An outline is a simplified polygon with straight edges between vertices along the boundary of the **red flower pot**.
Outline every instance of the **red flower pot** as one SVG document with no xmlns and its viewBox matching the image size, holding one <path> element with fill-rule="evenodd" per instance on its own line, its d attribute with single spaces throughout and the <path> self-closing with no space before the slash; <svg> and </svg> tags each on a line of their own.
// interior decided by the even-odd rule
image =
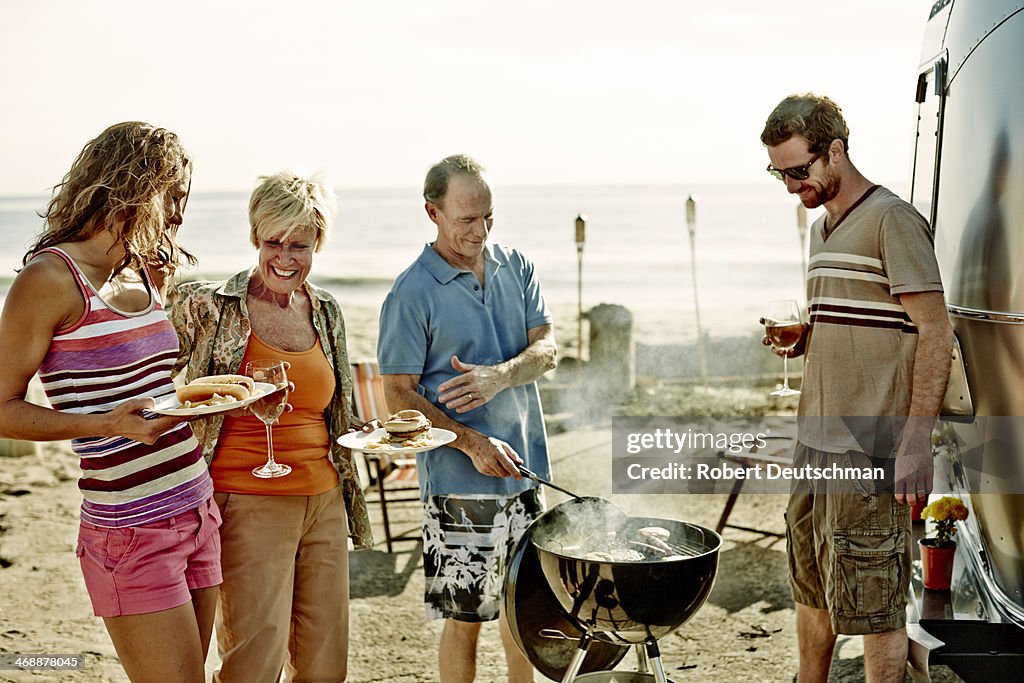
<svg viewBox="0 0 1024 683">
<path fill-rule="evenodd" d="M 948 591 L 950 588 L 956 545 L 944 546 L 933 546 L 934 538 L 919 539 L 919 547 L 921 556 L 923 584 L 926 589 Z"/>
<path fill-rule="evenodd" d="M 925 500 L 918 500 L 911 508 L 911 522 L 924 522 L 923 518 L 921 517 L 921 513 L 926 506 L 928 502 L 925 498 Z"/>
</svg>

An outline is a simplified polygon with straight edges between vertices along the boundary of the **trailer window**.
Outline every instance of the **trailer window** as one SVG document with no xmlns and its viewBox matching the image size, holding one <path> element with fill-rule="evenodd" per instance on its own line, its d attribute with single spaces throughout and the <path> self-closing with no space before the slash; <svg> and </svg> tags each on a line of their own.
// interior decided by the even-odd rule
<svg viewBox="0 0 1024 683">
<path fill-rule="evenodd" d="M 911 188 L 911 201 L 915 208 L 934 225 L 934 216 L 931 215 L 937 157 L 937 140 L 939 125 L 940 98 L 935 92 L 935 70 L 921 74 L 918 86 L 918 109 L 917 132 L 914 155 L 914 164 Z"/>
</svg>

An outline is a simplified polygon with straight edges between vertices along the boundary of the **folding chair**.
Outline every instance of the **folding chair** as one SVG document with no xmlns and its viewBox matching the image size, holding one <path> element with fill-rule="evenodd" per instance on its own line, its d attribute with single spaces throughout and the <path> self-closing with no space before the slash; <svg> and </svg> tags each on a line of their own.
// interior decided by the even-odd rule
<svg viewBox="0 0 1024 683">
<path fill-rule="evenodd" d="M 367 503 L 380 503 L 387 551 L 393 552 L 393 542 L 400 540 L 416 540 L 420 538 L 418 531 L 392 535 L 388 512 L 388 503 L 420 501 L 415 458 L 395 458 L 379 452 L 353 451 L 364 489 L 376 487 L 376 497 L 367 496 Z M 351 365 L 354 389 L 354 411 L 357 417 L 364 422 L 374 419 L 386 420 L 390 415 L 385 400 L 382 378 L 375 360 L 355 362 Z"/>
<path fill-rule="evenodd" d="M 796 439 L 795 424 L 792 419 L 769 418 L 765 421 L 774 425 L 774 435 L 767 438 L 773 439 L 765 450 L 759 451 L 756 445 L 746 453 L 724 456 L 728 460 L 747 468 L 750 468 L 769 463 L 773 463 L 788 469 L 792 464 L 793 447 Z M 726 527 L 748 531 L 764 535 L 785 538 L 785 534 L 767 530 L 732 524 L 728 520 L 742 491 L 746 478 L 736 478 L 715 529 L 720 535 Z"/>
</svg>

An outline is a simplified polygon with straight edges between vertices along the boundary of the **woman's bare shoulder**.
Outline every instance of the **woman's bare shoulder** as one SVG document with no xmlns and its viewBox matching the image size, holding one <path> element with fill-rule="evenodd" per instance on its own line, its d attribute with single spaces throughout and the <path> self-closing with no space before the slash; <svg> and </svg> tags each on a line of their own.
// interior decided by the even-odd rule
<svg viewBox="0 0 1024 683">
<path fill-rule="evenodd" d="M 47 288 L 51 291 L 67 287 L 74 286 L 77 290 L 77 284 L 68 264 L 55 254 L 46 252 L 33 256 L 21 270 L 15 280 L 15 284 L 20 283 L 26 287 L 42 287 Z"/>
<path fill-rule="evenodd" d="M 7 297 L 9 306 L 22 306 L 40 316 L 63 322 L 60 326 L 72 322 L 80 316 L 84 306 L 83 296 L 77 283 L 67 264 L 59 257 L 53 254 L 43 253 L 32 258 L 21 270 L 12 284 Z"/>
</svg>

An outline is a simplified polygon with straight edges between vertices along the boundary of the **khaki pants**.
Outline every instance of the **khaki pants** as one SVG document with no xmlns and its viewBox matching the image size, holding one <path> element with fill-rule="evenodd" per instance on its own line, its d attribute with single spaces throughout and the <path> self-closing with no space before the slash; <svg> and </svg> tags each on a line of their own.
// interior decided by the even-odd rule
<svg viewBox="0 0 1024 683">
<path fill-rule="evenodd" d="M 278 681 L 283 667 L 288 681 L 342 681 L 346 678 L 348 639 L 348 531 L 340 485 L 318 496 L 274 496 L 215 493 L 224 521 L 221 530 L 223 582 L 221 586 L 216 625 L 218 648 L 223 663 L 213 680 L 225 683 L 269 683 Z"/>
</svg>

